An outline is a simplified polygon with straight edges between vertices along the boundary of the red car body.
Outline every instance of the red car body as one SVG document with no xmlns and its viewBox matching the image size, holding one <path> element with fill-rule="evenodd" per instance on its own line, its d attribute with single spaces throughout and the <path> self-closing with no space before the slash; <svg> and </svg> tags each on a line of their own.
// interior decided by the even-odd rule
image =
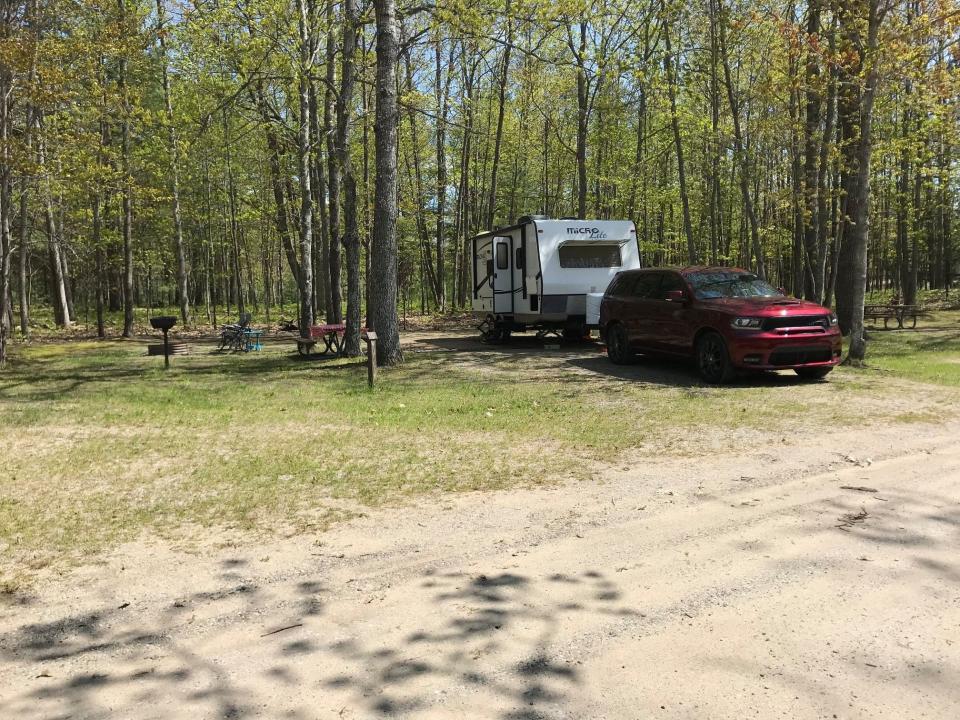
<svg viewBox="0 0 960 720">
<path fill-rule="evenodd" d="M 611 283 L 602 301 L 599 321 L 601 333 L 613 362 L 624 362 L 636 352 L 690 356 L 698 358 L 701 372 L 709 382 L 724 382 L 737 370 L 794 370 L 803 377 L 821 378 L 840 361 L 842 345 L 841 335 L 832 312 L 816 303 L 788 297 L 757 279 L 755 275 L 738 268 L 712 267 L 689 267 L 680 269 L 663 268 L 628 271 L 618 274 Z M 714 361 L 720 365 L 719 369 L 707 367 Z"/>
</svg>

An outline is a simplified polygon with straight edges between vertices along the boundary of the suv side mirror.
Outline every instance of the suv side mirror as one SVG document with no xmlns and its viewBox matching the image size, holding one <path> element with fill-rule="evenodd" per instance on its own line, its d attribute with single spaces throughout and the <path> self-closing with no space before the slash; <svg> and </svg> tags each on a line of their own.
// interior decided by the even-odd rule
<svg viewBox="0 0 960 720">
<path fill-rule="evenodd" d="M 665 296 L 665 300 L 669 302 L 684 302 L 686 299 L 686 293 L 682 290 L 668 290 Z"/>
</svg>

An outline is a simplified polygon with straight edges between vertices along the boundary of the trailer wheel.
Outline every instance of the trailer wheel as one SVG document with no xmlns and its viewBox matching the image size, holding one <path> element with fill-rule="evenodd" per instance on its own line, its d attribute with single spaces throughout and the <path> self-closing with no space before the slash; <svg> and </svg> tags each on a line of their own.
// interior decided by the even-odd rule
<svg viewBox="0 0 960 720">
<path fill-rule="evenodd" d="M 610 360 L 615 364 L 621 365 L 629 363 L 633 356 L 629 350 L 628 343 L 625 331 L 622 325 L 618 323 L 614 323 L 607 327 L 606 334 L 607 353 Z"/>
<path fill-rule="evenodd" d="M 493 315 L 488 315 L 478 327 L 481 341 L 487 343 L 496 342 L 498 339 L 498 330 L 496 321 Z"/>
</svg>

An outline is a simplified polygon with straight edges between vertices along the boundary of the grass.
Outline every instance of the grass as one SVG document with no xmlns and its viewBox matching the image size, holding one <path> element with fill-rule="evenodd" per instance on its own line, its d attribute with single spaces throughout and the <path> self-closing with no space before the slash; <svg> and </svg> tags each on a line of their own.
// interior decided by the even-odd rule
<svg viewBox="0 0 960 720">
<path fill-rule="evenodd" d="M 937 312 L 929 319 L 919 319 L 917 329 L 889 331 L 878 329 L 869 334 L 867 354 L 867 364 L 873 368 L 896 376 L 927 383 L 956 387 L 960 387 L 960 312 Z"/>
<path fill-rule="evenodd" d="M 864 422 L 921 422 L 954 414 L 959 394 L 921 385 L 911 388 L 909 407 L 890 405 L 889 384 L 874 382 L 872 371 L 838 370 L 830 383 L 805 384 L 781 375 L 724 388 L 699 387 L 691 370 L 660 361 L 631 368 L 624 377 L 590 348 L 576 356 L 535 352 L 411 353 L 403 367 L 383 370 L 378 388 L 367 390 L 363 365 L 349 360 L 303 362 L 291 354 L 290 344 L 268 344 L 262 353 L 220 355 L 199 343 L 190 356 L 175 357 L 169 373 L 135 341 L 85 341 L 16 346 L 12 363 L 0 376 L 0 569 L 7 582 L 46 566 L 62 567 L 149 532 L 183 544 L 211 537 L 210 529 L 256 533 L 318 531 L 377 505 L 410 502 L 418 496 L 593 478 L 627 453 L 637 457 L 736 449 L 738 442 L 762 443 L 776 433 L 818 432 Z M 886 374 L 939 385 L 960 385 L 958 314 L 943 314 L 936 331 L 874 333 L 869 358 Z"/>
</svg>

